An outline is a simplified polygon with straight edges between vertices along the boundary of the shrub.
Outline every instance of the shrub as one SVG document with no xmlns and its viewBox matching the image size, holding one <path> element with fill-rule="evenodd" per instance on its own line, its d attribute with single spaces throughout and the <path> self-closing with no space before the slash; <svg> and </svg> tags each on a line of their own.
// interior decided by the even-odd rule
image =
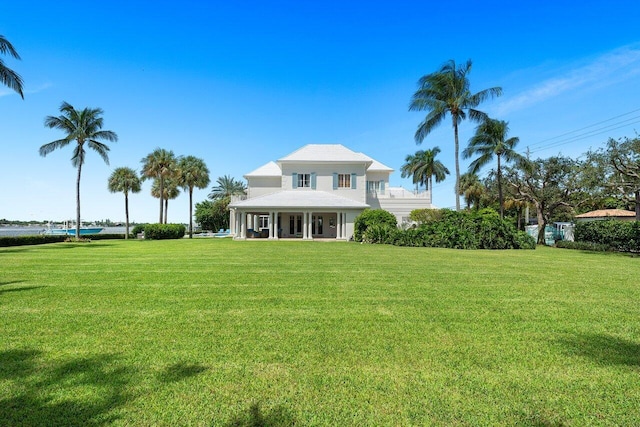
<svg viewBox="0 0 640 427">
<path fill-rule="evenodd" d="M 535 249 L 535 240 L 525 232 L 517 231 L 510 222 L 500 219 L 498 213 L 490 209 L 486 209 L 475 212 L 459 212 L 443 209 L 435 215 L 427 213 L 430 218 L 417 227 L 404 230 L 400 230 L 385 224 L 372 224 L 363 233 L 362 241 L 369 243 L 391 243 L 401 246 L 416 246 L 441 247 L 459 249 Z"/>
<path fill-rule="evenodd" d="M 640 252 L 640 222 L 636 221 L 621 221 L 613 219 L 584 222 L 578 222 L 575 227 L 574 235 L 577 242 L 586 242 L 604 245 L 618 251 L 629 252 Z"/>
<path fill-rule="evenodd" d="M 145 239 L 161 240 L 164 239 L 179 239 L 184 237 L 186 229 L 184 225 L 180 224 L 147 224 L 144 228 Z"/>
<path fill-rule="evenodd" d="M 614 249 L 607 245 L 590 242 L 566 241 L 561 240 L 556 242 L 556 247 L 560 248 L 581 250 L 602 252 L 613 251 Z"/>
<path fill-rule="evenodd" d="M 367 229 L 373 225 L 386 225 L 390 227 L 397 227 L 397 221 L 394 215 L 389 212 L 382 209 L 373 209 L 375 210 L 366 209 L 355 219 L 354 226 L 354 241 L 363 241 L 363 236 Z"/>
<path fill-rule="evenodd" d="M 409 219 L 419 224 L 429 223 L 435 221 L 441 220 L 443 216 L 443 209 L 415 209 L 410 212 Z"/>
<path fill-rule="evenodd" d="M 368 227 L 365 231 L 362 236 L 362 242 L 368 243 L 389 244 L 394 244 L 398 235 L 400 234 L 400 230 L 395 226 L 391 226 L 385 223 L 386 224 L 373 224 Z"/>
<path fill-rule="evenodd" d="M 53 243 L 64 242 L 67 237 L 66 235 L 30 235 L 24 236 L 0 237 L 0 247 L 18 246 L 27 245 L 36 245 L 49 243 Z"/>
<path fill-rule="evenodd" d="M 145 226 L 148 224 L 136 224 L 130 231 L 130 237 L 136 238 L 138 235 L 139 234 L 144 232 Z"/>
</svg>

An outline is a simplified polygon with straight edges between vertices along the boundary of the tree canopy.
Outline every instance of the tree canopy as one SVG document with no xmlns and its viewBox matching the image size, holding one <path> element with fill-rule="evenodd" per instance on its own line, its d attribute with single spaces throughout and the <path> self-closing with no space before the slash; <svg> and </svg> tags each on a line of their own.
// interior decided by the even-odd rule
<svg viewBox="0 0 640 427">
<path fill-rule="evenodd" d="M 66 135 L 64 137 L 41 146 L 38 153 L 43 157 L 57 149 L 62 148 L 73 142 L 76 142 L 71 160 L 73 166 L 77 168 L 76 193 L 76 239 L 80 236 L 81 219 L 80 210 L 80 184 L 82 168 L 86 154 L 85 145 L 97 153 L 109 165 L 108 153 L 110 148 L 100 140 L 115 142 L 119 139 L 114 131 L 102 130 L 103 124 L 103 110 L 99 108 L 85 108 L 81 110 L 77 110 L 67 102 L 63 102 L 60 107 L 61 116 L 46 116 L 44 123 L 45 127 L 62 130 Z"/>
<path fill-rule="evenodd" d="M 431 132 L 443 122 L 447 115 L 451 116 L 454 133 L 454 152 L 456 176 L 455 192 L 456 198 L 456 210 L 460 209 L 459 191 L 460 179 L 458 126 L 464 120 L 469 119 L 475 122 L 483 120 L 487 114 L 475 108 L 488 99 L 503 94 L 500 86 L 482 90 L 473 94 L 470 89 L 470 82 L 468 76 L 472 67 L 472 61 L 468 60 L 465 64 L 457 66 L 454 60 L 448 60 L 438 71 L 421 77 L 418 82 L 418 88 L 410 101 L 409 111 L 427 111 L 427 115 L 419 125 L 415 133 L 415 141 L 420 144 Z"/>
</svg>

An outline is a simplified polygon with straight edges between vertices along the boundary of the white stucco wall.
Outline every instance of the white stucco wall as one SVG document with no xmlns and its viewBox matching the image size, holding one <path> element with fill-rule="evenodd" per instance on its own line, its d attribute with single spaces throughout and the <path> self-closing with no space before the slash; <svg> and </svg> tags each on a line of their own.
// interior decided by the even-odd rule
<svg viewBox="0 0 640 427">
<path fill-rule="evenodd" d="M 282 190 L 289 190 L 293 189 L 292 180 L 293 173 L 304 174 L 316 173 L 316 190 L 328 192 L 360 202 L 365 203 L 366 197 L 366 189 L 365 164 L 347 164 L 343 163 L 321 164 L 300 163 L 292 164 L 282 164 L 283 177 L 282 175 Z M 344 174 L 356 173 L 356 189 L 339 188 L 335 190 L 333 188 L 333 173 Z M 304 188 L 297 188 L 298 191 L 315 191 L 310 187 Z"/>
<path fill-rule="evenodd" d="M 248 185 L 248 191 L 247 198 L 253 198 L 268 194 L 270 194 L 281 190 L 282 186 L 282 181 L 281 177 L 250 177 L 247 179 Z"/>
</svg>

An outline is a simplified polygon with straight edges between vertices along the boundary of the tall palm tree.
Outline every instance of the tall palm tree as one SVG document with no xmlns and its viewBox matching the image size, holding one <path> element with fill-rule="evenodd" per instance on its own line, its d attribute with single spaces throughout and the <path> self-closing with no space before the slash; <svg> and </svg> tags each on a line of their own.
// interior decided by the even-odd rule
<svg viewBox="0 0 640 427">
<path fill-rule="evenodd" d="M 24 100 L 23 87 L 23 80 L 16 72 L 7 67 L 2 59 L 0 59 L 0 81 L 6 86 L 12 89 L 20 95 Z M 0 35 L 0 53 L 4 55 L 8 54 L 14 58 L 20 60 L 21 58 L 13 46 L 4 36 Z"/>
<path fill-rule="evenodd" d="M 111 193 L 119 192 L 123 192 L 125 197 L 125 206 L 126 228 L 125 239 L 128 239 L 129 235 L 129 209 L 128 198 L 129 192 L 134 193 L 139 193 L 141 190 L 141 181 L 137 174 L 133 169 L 126 167 L 121 167 L 115 169 L 109 178 L 108 183 L 108 188 Z"/>
<path fill-rule="evenodd" d="M 413 95 L 409 108 L 410 111 L 427 111 L 426 117 L 419 125 L 414 137 L 419 145 L 430 132 L 436 128 L 445 118 L 447 114 L 451 115 L 454 132 L 454 149 L 456 176 L 455 192 L 456 196 L 456 210 L 460 209 L 459 190 L 460 180 L 458 127 L 461 122 L 468 118 L 473 121 L 479 121 L 485 118 L 486 114 L 476 109 L 484 101 L 492 97 L 501 95 L 502 91 L 500 87 L 489 88 L 472 94 L 470 90 L 470 83 L 468 77 L 472 67 L 472 63 L 469 59 L 464 65 L 457 67 L 455 61 L 449 60 L 437 71 L 420 78 L 417 91 Z"/>
<path fill-rule="evenodd" d="M 217 185 L 213 187 L 211 193 L 207 196 L 213 200 L 217 200 L 226 197 L 237 195 L 245 195 L 247 189 L 244 183 L 229 176 L 225 175 L 226 176 L 220 177 L 216 180 Z"/>
<path fill-rule="evenodd" d="M 209 185 L 210 181 L 208 168 L 203 160 L 194 156 L 186 156 L 180 158 L 178 163 L 179 179 L 180 186 L 189 192 L 189 238 L 192 238 L 193 234 L 193 189 L 196 188 L 202 189 Z"/>
<path fill-rule="evenodd" d="M 180 193 L 178 182 L 178 175 L 173 176 L 165 179 L 161 193 L 160 186 L 160 179 L 155 179 L 152 184 L 151 193 L 153 197 L 160 198 L 162 203 L 164 204 L 164 217 L 161 223 L 167 224 L 168 214 L 168 201 L 174 199 L 178 197 Z"/>
<path fill-rule="evenodd" d="M 177 166 L 176 162 L 176 158 L 173 151 L 158 148 L 141 160 L 142 165 L 141 176 L 143 180 L 150 179 L 158 180 L 159 190 L 159 194 L 164 194 L 164 184 L 166 179 L 173 177 L 176 173 Z M 160 196 L 160 206 L 159 223 L 163 224 L 163 198 Z"/>
<path fill-rule="evenodd" d="M 109 162 L 108 155 L 109 147 L 98 140 L 105 140 L 111 142 L 115 142 L 119 139 L 114 131 L 102 130 L 103 124 L 103 110 L 99 108 L 86 108 L 79 111 L 67 102 L 63 102 L 60 108 L 61 115 L 57 117 L 53 116 L 46 116 L 44 123 L 45 127 L 60 129 L 67 134 L 64 138 L 42 145 L 39 150 L 40 155 L 44 157 L 55 150 L 64 147 L 73 141 L 76 143 L 71 160 L 73 166 L 77 168 L 76 195 L 76 239 L 80 236 L 81 217 L 80 212 L 80 184 L 82 168 L 86 157 L 85 145 L 98 153 L 108 166 Z"/>
<path fill-rule="evenodd" d="M 441 150 L 437 146 L 432 149 L 426 150 L 419 150 L 413 155 L 407 155 L 405 159 L 405 163 L 401 168 L 402 178 L 413 177 L 413 182 L 417 186 L 425 186 L 427 190 L 433 191 L 433 177 L 435 176 L 437 183 L 443 181 L 450 172 L 441 161 L 434 159 Z"/>
<path fill-rule="evenodd" d="M 497 159 L 497 178 L 499 201 L 500 217 L 504 218 L 504 205 L 502 185 L 502 175 L 501 162 L 521 161 L 524 157 L 519 154 L 514 150 L 519 141 L 518 137 L 507 138 L 509 131 L 508 123 L 505 121 L 497 120 L 486 117 L 482 123 L 477 126 L 475 135 L 469 141 L 469 145 L 463 152 L 463 158 L 467 159 L 475 155 L 479 156 L 469 164 L 469 172 L 476 174 L 484 166 L 492 162 L 494 155 Z"/>
<path fill-rule="evenodd" d="M 460 176 L 459 195 L 464 196 L 467 206 L 467 210 L 474 206 L 476 210 L 480 208 L 480 203 L 485 190 L 479 178 L 476 174 L 468 172 Z"/>
</svg>

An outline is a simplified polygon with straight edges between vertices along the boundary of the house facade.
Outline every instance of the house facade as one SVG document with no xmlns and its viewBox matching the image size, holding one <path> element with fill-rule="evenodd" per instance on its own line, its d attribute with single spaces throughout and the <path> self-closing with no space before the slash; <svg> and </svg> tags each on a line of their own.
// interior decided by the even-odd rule
<svg viewBox="0 0 640 427">
<path fill-rule="evenodd" d="M 400 223 L 408 221 L 410 210 L 431 207 L 431 191 L 412 192 L 400 187 L 389 187 L 389 177 L 394 170 L 361 153 L 355 152 L 339 144 L 309 144 L 276 161 L 272 161 L 245 175 L 248 189 L 246 196 L 232 198 L 230 206 L 230 228 L 235 240 L 258 237 L 271 239 L 286 238 L 312 239 L 317 238 L 348 240 L 353 236 L 355 218 L 366 208 L 382 208 L 394 214 Z"/>
</svg>

